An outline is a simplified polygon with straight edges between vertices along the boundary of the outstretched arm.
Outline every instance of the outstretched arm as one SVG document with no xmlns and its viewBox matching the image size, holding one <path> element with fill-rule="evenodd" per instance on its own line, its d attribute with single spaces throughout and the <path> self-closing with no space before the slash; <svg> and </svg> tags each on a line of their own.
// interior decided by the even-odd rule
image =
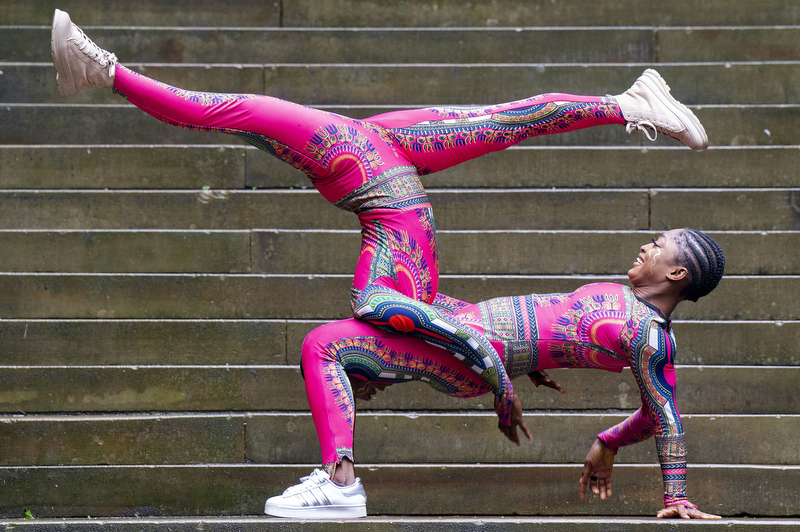
<svg viewBox="0 0 800 532">
<path fill-rule="evenodd" d="M 658 456 L 661 467 L 664 486 L 664 504 L 666 508 L 658 513 L 659 517 L 681 516 L 703 518 L 714 518 L 718 517 L 697 510 L 696 505 L 688 500 L 686 486 L 686 449 L 684 432 L 679 412 L 675 402 L 675 373 L 673 364 L 675 352 L 675 346 L 671 331 L 655 318 L 642 323 L 642 328 L 631 344 L 631 368 L 642 393 L 643 407 L 637 414 L 650 414 L 654 429 Z M 629 441 L 641 441 L 649 431 L 648 423 L 629 423 L 627 437 Z M 622 434 L 619 441 L 625 441 L 626 435 Z M 638 426 L 639 436 L 633 432 Z"/>
</svg>

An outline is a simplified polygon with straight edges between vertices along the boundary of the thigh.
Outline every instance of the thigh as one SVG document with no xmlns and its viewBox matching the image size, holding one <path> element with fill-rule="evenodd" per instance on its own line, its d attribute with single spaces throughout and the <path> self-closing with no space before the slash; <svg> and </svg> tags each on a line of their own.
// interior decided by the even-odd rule
<svg viewBox="0 0 800 532">
<path fill-rule="evenodd" d="M 476 374 L 465 367 L 449 352 L 414 338 L 382 332 L 373 326 L 356 320 L 342 320 L 316 330 L 319 339 L 324 345 L 324 350 L 335 358 L 347 374 L 352 374 L 370 381 L 394 384 L 415 381 L 424 382 L 437 391 L 456 397 L 473 397 L 492 391 Z"/>
<path fill-rule="evenodd" d="M 354 277 L 353 288 L 353 303 L 357 300 L 361 292 L 366 286 L 373 285 L 383 286 L 394 290 L 412 299 L 426 303 L 432 303 L 438 290 L 439 269 L 436 231 L 431 206 L 421 205 L 418 207 L 401 211 L 384 210 L 373 211 L 359 216 L 362 224 L 362 246 Z"/>
</svg>

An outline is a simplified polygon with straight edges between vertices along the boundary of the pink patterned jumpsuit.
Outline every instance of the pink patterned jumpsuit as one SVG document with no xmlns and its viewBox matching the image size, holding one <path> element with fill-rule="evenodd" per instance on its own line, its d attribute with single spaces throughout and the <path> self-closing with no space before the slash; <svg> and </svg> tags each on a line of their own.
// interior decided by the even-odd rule
<svg viewBox="0 0 800 532">
<path fill-rule="evenodd" d="M 665 507 L 675 504 L 696 507 L 686 499 L 686 451 L 681 417 L 675 403 L 675 343 L 669 320 L 664 318 L 658 309 L 635 297 L 630 289 L 620 284 L 598 283 L 584 286 L 572 293 L 501 297 L 471 305 L 440 295 L 434 304 L 445 308 L 460 322 L 482 333 L 500 355 L 508 377 L 513 378 L 539 370 L 558 368 L 590 368 L 618 372 L 629 365 L 640 388 L 642 406 L 623 422 L 597 435 L 616 453 L 619 447 L 642 441 L 654 435 L 663 478 Z M 323 325 L 310 333 L 303 344 L 302 359 L 306 390 L 321 446 L 323 468 L 329 471 L 345 457 L 353 461 L 354 400 L 347 374 L 374 382 L 395 383 L 423 381 L 437 391 L 456 397 L 475 397 L 494 390 L 476 374 L 460 364 L 444 350 L 414 338 L 383 333 L 371 325 L 350 319 Z"/>
<path fill-rule="evenodd" d="M 136 73 L 119 64 L 115 71 L 114 90 L 133 104 L 158 119 L 183 128 L 233 134 L 305 172 L 318 191 L 335 206 L 356 213 L 362 226 L 362 246 L 353 281 L 351 303 L 355 317 L 384 328 L 420 337 L 447 348 L 481 377 L 499 398 L 498 416 L 508 426 L 514 391 L 497 354 L 481 333 L 454 319 L 445 309 L 431 306 L 438 291 L 438 262 L 435 226 L 431 207 L 418 176 L 442 170 L 467 160 L 512 146 L 531 136 L 565 132 L 598 125 L 626 123 L 616 102 L 612 97 L 592 97 L 563 94 L 547 94 L 505 104 L 471 108 L 431 108 L 385 113 L 361 121 L 262 95 L 202 93 L 175 88 Z"/>
</svg>

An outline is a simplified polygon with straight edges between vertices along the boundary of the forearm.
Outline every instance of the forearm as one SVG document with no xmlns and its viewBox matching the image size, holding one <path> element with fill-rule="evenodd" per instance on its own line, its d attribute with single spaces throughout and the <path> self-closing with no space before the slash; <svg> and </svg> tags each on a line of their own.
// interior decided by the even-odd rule
<svg viewBox="0 0 800 532">
<path fill-rule="evenodd" d="M 622 422 L 598 434 L 598 438 L 604 442 L 615 454 L 620 447 L 641 442 L 651 437 L 655 433 L 656 425 L 649 410 L 642 407 Z"/>
<path fill-rule="evenodd" d="M 664 485 L 664 503 L 665 507 L 679 504 L 691 508 L 697 507 L 687 499 L 686 472 L 687 467 L 685 439 L 683 433 L 675 436 L 666 436 L 656 435 L 657 451 L 661 468 Z"/>
</svg>

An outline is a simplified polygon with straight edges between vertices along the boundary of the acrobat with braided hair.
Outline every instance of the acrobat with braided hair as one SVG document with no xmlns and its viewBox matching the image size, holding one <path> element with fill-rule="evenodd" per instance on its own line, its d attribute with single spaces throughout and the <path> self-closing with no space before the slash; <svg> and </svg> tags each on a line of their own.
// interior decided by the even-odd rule
<svg viewBox="0 0 800 532">
<path fill-rule="evenodd" d="M 435 107 L 387 113 L 358 120 L 262 95 L 195 92 L 170 86 L 132 71 L 119 63 L 116 56 L 95 44 L 63 11 L 55 10 L 52 29 L 51 48 L 60 93 L 64 98 L 91 88 L 111 89 L 153 117 L 182 128 L 234 135 L 305 172 L 317 190 L 336 207 L 355 213 L 362 227 L 362 244 L 351 290 L 353 316 L 391 332 L 401 332 L 440 345 L 479 375 L 496 396 L 496 409 L 501 425 L 510 428 L 521 419 L 522 409 L 498 352 L 481 332 L 455 318 L 445 305 L 437 305 L 439 272 L 436 232 L 432 210 L 418 176 L 436 172 L 491 152 L 503 150 L 533 136 L 569 132 L 588 127 L 623 126 L 629 132 L 642 129 L 652 140 L 659 133 L 673 138 L 698 151 L 707 147 L 706 131 L 691 111 L 671 96 L 669 87 L 655 70 L 647 69 L 626 92 L 615 96 L 583 96 L 560 93 L 544 94 L 513 102 L 483 107 Z"/>
<path fill-rule="evenodd" d="M 613 283 L 588 284 L 571 293 L 501 297 L 471 305 L 452 299 L 441 302 L 456 320 L 482 333 L 498 353 L 510 379 L 528 374 L 537 384 L 550 368 L 585 368 L 619 372 L 630 366 L 641 393 L 641 407 L 623 422 L 599 434 L 587 455 L 580 481 L 580 499 L 584 498 L 587 488 L 604 499 L 612 495 L 611 474 L 617 449 L 654 437 L 663 479 L 663 508 L 656 515 L 660 518 L 674 517 L 710 519 L 719 517 L 700 511 L 688 498 L 686 486 L 687 454 L 683 427 L 676 401 L 676 351 L 670 316 L 680 301 L 696 301 L 712 292 L 723 276 L 725 257 L 717 243 L 706 234 L 692 229 L 670 230 L 642 247 L 627 274 L 633 288 Z M 461 398 L 480 396 L 493 391 L 478 377 L 443 350 L 417 339 L 385 333 L 368 324 L 351 319 L 323 325 L 310 333 L 303 344 L 302 357 L 306 390 L 321 447 L 323 467 L 265 503 L 265 513 L 276 516 L 306 518 L 360 517 L 366 515 L 366 493 L 354 469 L 353 430 L 355 419 L 354 396 L 366 400 L 389 385 L 422 380 L 438 392 Z M 511 427 L 497 424 L 502 433 L 519 445 L 518 427 L 529 440 L 533 437 L 522 419 L 513 419 Z M 331 462 L 339 463 L 331 475 L 325 470 Z"/>
</svg>

